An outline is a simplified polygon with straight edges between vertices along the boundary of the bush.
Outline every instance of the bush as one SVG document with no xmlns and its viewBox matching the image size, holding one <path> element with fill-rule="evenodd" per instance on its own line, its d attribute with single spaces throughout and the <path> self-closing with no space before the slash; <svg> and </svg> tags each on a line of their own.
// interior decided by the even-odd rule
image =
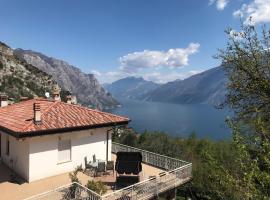
<svg viewBox="0 0 270 200">
<path fill-rule="evenodd" d="M 101 195 L 105 194 L 107 191 L 106 185 L 100 181 L 94 182 L 96 181 L 90 180 L 89 180 L 86 186 L 89 189 Z"/>
</svg>

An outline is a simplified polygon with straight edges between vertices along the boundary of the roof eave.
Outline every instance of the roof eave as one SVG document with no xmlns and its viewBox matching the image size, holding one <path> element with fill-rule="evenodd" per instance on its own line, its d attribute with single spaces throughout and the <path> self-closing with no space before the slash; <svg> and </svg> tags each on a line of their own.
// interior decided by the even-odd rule
<svg viewBox="0 0 270 200">
<path fill-rule="evenodd" d="M 71 127 L 52 129 L 42 130 L 36 131 L 22 132 L 18 132 L 8 129 L 4 127 L 0 126 L 0 130 L 1 130 L 10 135 L 17 138 L 22 138 L 33 137 L 37 136 L 48 135 L 59 134 L 68 132 L 72 131 L 76 131 L 83 130 L 100 128 L 114 126 L 123 125 L 127 125 L 131 120 L 127 119 L 129 120 L 117 122 L 113 122 L 100 124 L 91 125 L 81 126 Z"/>
</svg>

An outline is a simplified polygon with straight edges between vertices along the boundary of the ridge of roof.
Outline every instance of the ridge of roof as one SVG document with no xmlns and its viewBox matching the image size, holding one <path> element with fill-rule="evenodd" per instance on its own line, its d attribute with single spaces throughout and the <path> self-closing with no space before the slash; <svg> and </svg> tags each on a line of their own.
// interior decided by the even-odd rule
<svg viewBox="0 0 270 200">
<path fill-rule="evenodd" d="M 89 110 L 89 111 L 96 112 L 102 114 L 109 115 L 114 117 L 118 117 L 125 118 L 128 120 L 129 120 L 129 118 L 125 116 L 121 116 L 106 112 L 100 111 L 101 110 L 92 109 L 88 107 L 78 105 L 74 104 L 69 104 L 65 102 L 59 101 L 56 103 L 61 103 L 66 105 L 71 106 L 77 107 Z"/>
</svg>

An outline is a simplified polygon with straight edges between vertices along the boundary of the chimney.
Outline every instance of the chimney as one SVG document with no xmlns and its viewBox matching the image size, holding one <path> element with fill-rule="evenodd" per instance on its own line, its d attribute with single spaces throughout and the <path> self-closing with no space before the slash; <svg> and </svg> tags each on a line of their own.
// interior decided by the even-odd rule
<svg viewBox="0 0 270 200">
<path fill-rule="evenodd" d="M 66 100 L 68 104 L 72 104 L 72 96 L 71 95 L 67 95 L 66 98 Z"/>
<path fill-rule="evenodd" d="M 53 88 L 52 96 L 55 101 L 61 101 L 60 92 L 61 90 L 59 86 L 58 85 L 54 85 Z"/>
<path fill-rule="evenodd" d="M 42 123 L 41 118 L 41 108 L 40 103 L 35 103 L 33 104 L 34 118 L 34 123 L 37 124 L 41 124 Z"/>
<path fill-rule="evenodd" d="M 77 99 L 75 95 L 72 95 L 71 98 L 71 103 L 73 104 L 77 104 Z"/>
<path fill-rule="evenodd" d="M 4 94 L 0 94 L 0 107 L 3 107 L 8 106 L 8 96 Z"/>
</svg>

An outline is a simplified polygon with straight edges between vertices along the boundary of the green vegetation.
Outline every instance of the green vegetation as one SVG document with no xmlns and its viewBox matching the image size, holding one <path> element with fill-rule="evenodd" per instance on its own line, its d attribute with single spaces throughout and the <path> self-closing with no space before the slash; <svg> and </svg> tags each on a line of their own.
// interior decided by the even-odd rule
<svg viewBox="0 0 270 200">
<path fill-rule="evenodd" d="M 254 26 L 243 26 L 241 32 L 235 35 L 229 37 L 229 41 L 226 49 L 220 51 L 218 56 L 224 64 L 224 68 L 227 73 L 229 80 L 227 100 L 227 105 L 231 107 L 235 112 L 235 118 L 229 121 L 233 134 L 233 142 L 236 152 L 236 158 L 233 160 L 236 167 L 233 171 L 226 171 L 226 183 L 235 184 L 234 190 L 238 193 L 238 199 L 270 199 L 270 117 L 270 79 L 269 75 L 270 67 L 270 33 L 264 26 L 261 34 L 257 33 Z M 230 29 L 226 33 L 230 35 Z"/>
<path fill-rule="evenodd" d="M 207 199 L 234 200 L 242 199 L 249 200 L 257 199 L 270 200 L 270 87 L 270 32 L 263 28 L 262 34 L 258 34 L 253 26 L 243 25 L 242 30 L 238 33 L 231 34 L 231 30 L 225 31 L 228 35 L 229 40 L 226 48 L 219 51 L 217 58 L 221 59 L 225 70 L 229 80 L 227 99 L 225 105 L 231 108 L 235 113 L 234 118 L 226 120 L 231 128 L 232 138 L 230 141 L 213 141 L 206 139 L 198 139 L 194 133 L 188 138 L 174 138 L 159 132 L 148 132 L 138 135 L 128 131 L 120 135 L 114 135 L 114 141 L 174 157 L 189 161 L 193 163 L 193 180 L 189 183 L 179 189 L 178 193 L 179 199 L 198 199 L 209 200 Z"/>
<path fill-rule="evenodd" d="M 105 194 L 107 191 L 106 185 L 100 181 L 89 180 L 86 185 L 87 188 L 101 195 Z"/>
<path fill-rule="evenodd" d="M 89 180 L 85 186 L 86 187 L 91 190 L 101 195 L 105 194 L 107 191 L 106 185 L 100 181 Z M 77 166 L 75 170 L 73 172 L 69 173 L 69 177 L 71 182 L 73 183 L 74 182 L 81 184 L 81 183 L 77 175 L 78 175 L 79 172 L 83 172 L 82 166 L 80 165 L 81 166 Z M 72 194 L 71 196 L 75 197 L 76 190 L 78 186 L 79 185 L 75 185 L 77 184 L 71 186 L 65 195 L 68 196 L 68 193 Z"/>
</svg>

